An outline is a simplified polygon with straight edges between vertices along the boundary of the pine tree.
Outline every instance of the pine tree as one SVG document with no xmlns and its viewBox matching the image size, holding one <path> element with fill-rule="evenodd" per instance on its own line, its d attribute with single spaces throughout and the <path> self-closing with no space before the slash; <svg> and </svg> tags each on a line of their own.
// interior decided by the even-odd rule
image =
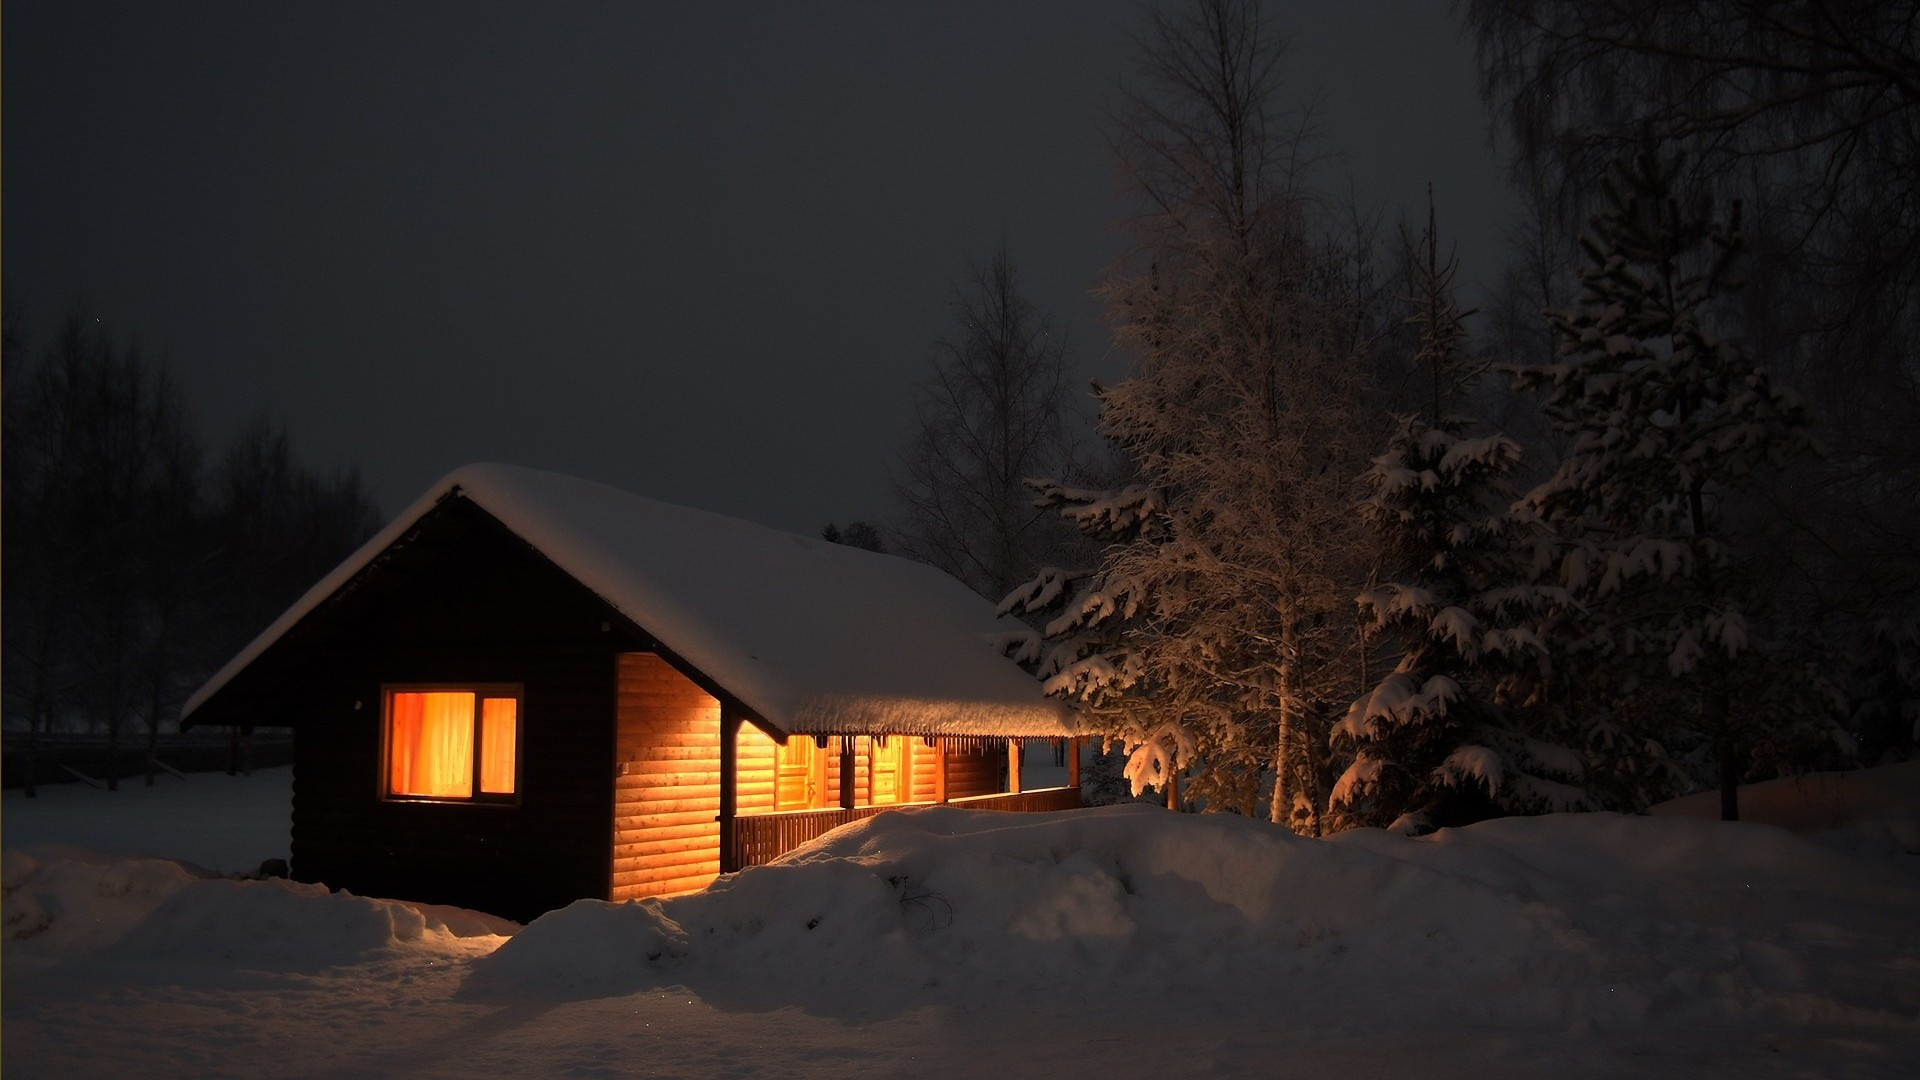
<svg viewBox="0 0 1920 1080">
<path fill-rule="evenodd" d="M 1346 823 L 1411 828 L 1473 816 L 1444 806 L 1466 802 L 1512 810 L 1567 809 L 1586 805 L 1585 793 L 1567 783 L 1581 772 L 1577 754 L 1525 734 L 1509 714 L 1545 679 L 1548 661 L 1542 624 L 1568 602 L 1564 590 L 1527 581 L 1529 529 L 1509 514 L 1511 473 L 1520 460 L 1519 444 L 1501 434 L 1473 434 L 1474 422 L 1454 411 L 1487 365 L 1466 353 L 1464 317 L 1453 301 L 1454 263 L 1441 263 L 1431 207 L 1420 250 L 1410 250 L 1415 289 L 1408 324 L 1418 332 L 1412 372 L 1422 411 L 1400 417 L 1387 447 L 1366 475 L 1371 494 L 1360 505 L 1361 518 L 1374 530 L 1390 580 L 1361 592 L 1357 603 L 1398 656 L 1394 669 L 1351 705 L 1332 735 L 1337 746 L 1352 748 L 1353 759 L 1331 793 L 1330 808 Z"/>
<path fill-rule="evenodd" d="M 1730 704 L 1735 665 L 1752 661 L 1747 602 L 1755 583 L 1745 580 L 1735 556 L 1737 502 L 1742 483 L 1757 469 L 1810 449 L 1802 403 L 1708 327 L 1716 303 L 1738 286 L 1739 206 L 1725 224 L 1714 220 L 1705 201 L 1683 203 L 1674 191 L 1678 165 L 1646 155 L 1617 169 L 1606 185 L 1605 206 L 1582 243 L 1587 262 L 1577 306 L 1547 313 L 1562 343 L 1558 363 L 1516 372 L 1516 385 L 1545 394 L 1544 410 L 1570 446 L 1554 474 L 1522 498 L 1519 508 L 1553 530 L 1560 547 L 1549 568 L 1586 607 L 1587 616 L 1561 643 L 1586 671 L 1588 692 L 1608 702 L 1589 717 L 1589 739 L 1604 746 L 1633 803 L 1650 799 L 1672 748 L 1691 735 L 1704 740 L 1717 770 L 1724 817 L 1737 817 L 1736 789 L 1742 777 L 1743 732 Z M 1675 710 L 1692 715 L 1692 725 L 1674 723 Z"/>
<path fill-rule="evenodd" d="M 1066 569 L 1049 565 L 1004 598 L 999 611 L 1039 622 L 1039 629 L 1010 635 L 1005 645 L 1011 657 L 1033 671 L 1049 694 L 1074 699 L 1086 717 L 1129 751 L 1148 745 L 1167 747 L 1177 727 L 1139 707 L 1139 692 L 1150 682 L 1137 583 L 1106 572 L 1104 566 Z M 1072 488 L 1055 481 L 1029 480 L 1035 508 L 1057 512 L 1079 531 L 1093 549 L 1104 552 L 1130 544 L 1153 544 L 1165 533 L 1165 521 L 1158 492 L 1139 484 L 1114 491 Z M 1162 753 L 1157 760 L 1165 765 L 1165 774 L 1130 760 L 1125 773 L 1135 797 L 1146 787 L 1170 784 L 1177 754 Z"/>
</svg>

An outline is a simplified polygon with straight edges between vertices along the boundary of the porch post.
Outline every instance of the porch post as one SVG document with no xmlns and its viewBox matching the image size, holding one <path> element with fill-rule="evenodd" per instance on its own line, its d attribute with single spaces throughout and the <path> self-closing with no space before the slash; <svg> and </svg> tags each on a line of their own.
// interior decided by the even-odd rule
<svg viewBox="0 0 1920 1080">
<path fill-rule="evenodd" d="M 1067 737 L 1067 787 L 1078 788 L 1081 784 L 1081 739 L 1077 736 Z"/>
<path fill-rule="evenodd" d="M 1009 738 L 1008 743 L 1008 793 L 1017 794 L 1021 792 L 1022 741 L 1018 738 Z"/>
<path fill-rule="evenodd" d="M 943 735 L 935 739 L 936 774 L 935 793 L 937 803 L 944 804 L 949 801 L 948 788 L 948 741 Z"/>
<path fill-rule="evenodd" d="M 739 854 L 737 850 L 735 825 L 738 782 L 737 769 L 738 735 L 743 721 L 734 707 L 723 702 L 721 706 L 720 733 L 720 802 L 718 819 L 720 836 L 721 872 L 732 872 L 741 869 Z"/>
<path fill-rule="evenodd" d="M 840 807 L 844 810 L 852 810 L 855 806 L 855 736 L 844 734 L 838 737 L 840 741 L 839 753 L 840 773 Z"/>
</svg>

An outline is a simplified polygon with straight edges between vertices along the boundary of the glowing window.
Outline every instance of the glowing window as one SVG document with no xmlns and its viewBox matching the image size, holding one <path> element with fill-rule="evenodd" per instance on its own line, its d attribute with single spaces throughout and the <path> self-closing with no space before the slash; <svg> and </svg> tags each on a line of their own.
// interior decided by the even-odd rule
<svg viewBox="0 0 1920 1080">
<path fill-rule="evenodd" d="M 517 791 L 520 694 L 518 687 L 478 686 L 473 687 L 388 689 L 385 694 L 385 792 L 389 797 L 481 801 L 510 801 Z"/>
</svg>

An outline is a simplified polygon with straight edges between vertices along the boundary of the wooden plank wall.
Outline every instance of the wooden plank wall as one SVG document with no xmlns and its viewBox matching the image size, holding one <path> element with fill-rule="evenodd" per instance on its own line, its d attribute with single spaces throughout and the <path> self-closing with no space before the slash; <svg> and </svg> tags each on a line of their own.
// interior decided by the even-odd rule
<svg viewBox="0 0 1920 1080">
<path fill-rule="evenodd" d="M 952 799 L 997 793 L 1005 790 L 1004 777 L 1007 755 L 1004 742 L 994 742 L 985 747 L 969 750 L 950 748 L 948 755 L 948 798 Z"/>
<path fill-rule="evenodd" d="M 938 752 L 935 747 L 927 745 L 926 740 L 918 736 L 899 736 L 911 739 L 912 767 L 911 801 L 919 803 L 929 803 L 937 800 L 937 770 L 939 766 Z"/>
<path fill-rule="evenodd" d="M 609 899 L 615 901 L 691 891 L 703 887 L 719 872 L 719 703 L 653 653 L 621 653 L 616 660 L 615 753 L 613 811 L 613 848 Z"/>
<path fill-rule="evenodd" d="M 737 764 L 739 785 L 736 800 L 737 814 L 761 813 L 775 810 L 777 803 L 777 744 L 763 732 L 749 724 L 742 723 L 737 746 Z"/>
</svg>

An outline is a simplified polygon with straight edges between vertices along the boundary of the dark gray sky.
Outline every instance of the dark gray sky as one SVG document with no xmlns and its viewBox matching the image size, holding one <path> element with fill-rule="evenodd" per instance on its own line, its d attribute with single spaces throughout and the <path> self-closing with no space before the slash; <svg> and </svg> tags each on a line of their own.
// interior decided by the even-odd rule
<svg viewBox="0 0 1920 1080">
<path fill-rule="evenodd" d="M 324 469 L 357 462 L 390 513 L 459 463 L 489 459 L 561 471 L 799 531 L 893 511 L 887 473 L 933 340 L 949 330 L 952 284 L 1004 238 L 1036 303 L 1052 312 L 1087 376 L 1119 377 L 1088 288 L 1116 250 L 1114 182 L 1097 120 L 1128 60 L 1138 4 L 232 4 L 8 0 L 4 7 L 1 270 L 36 342 L 76 300 L 170 364 L 204 433 L 219 439 L 260 414 L 286 423 L 302 460 Z M 1430 178 L 1471 279 L 1492 277 L 1508 206 L 1474 89 L 1470 46 L 1437 0 L 1271 3 L 1268 15 L 1291 41 L 1286 80 L 1294 97 L 1321 96 L 1320 118 L 1344 160 L 1321 179 L 1384 216 L 1421 215 Z"/>
</svg>

